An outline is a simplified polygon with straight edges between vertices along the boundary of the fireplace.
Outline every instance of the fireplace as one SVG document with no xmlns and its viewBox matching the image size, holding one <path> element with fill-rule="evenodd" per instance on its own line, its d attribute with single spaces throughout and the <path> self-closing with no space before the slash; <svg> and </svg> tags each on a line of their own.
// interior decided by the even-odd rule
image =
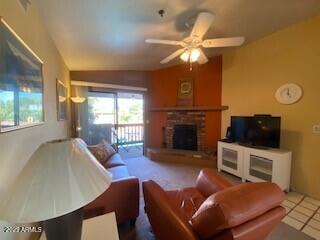
<svg viewBox="0 0 320 240">
<path fill-rule="evenodd" d="M 200 151 L 204 151 L 205 123 L 205 113 L 201 111 L 174 111 L 170 112 L 167 112 L 167 115 L 165 131 L 165 146 L 170 149 L 182 149 Z M 176 138 L 180 139 L 176 143 Z"/>
<path fill-rule="evenodd" d="M 173 149 L 191 150 L 195 150 L 196 151 L 198 147 L 197 142 L 197 127 L 196 125 L 178 124 L 174 126 L 173 137 L 172 143 L 173 145 Z"/>
</svg>

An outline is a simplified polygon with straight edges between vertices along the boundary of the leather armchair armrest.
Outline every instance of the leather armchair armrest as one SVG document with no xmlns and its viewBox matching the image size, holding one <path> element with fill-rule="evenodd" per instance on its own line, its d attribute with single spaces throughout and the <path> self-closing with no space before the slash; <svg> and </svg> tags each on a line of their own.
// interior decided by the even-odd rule
<svg viewBox="0 0 320 240">
<path fill-rule="evenodd" d="M 132 176 L 130 177 L 114 180 L 106 191 L 92 202 L 85 206 L 84 211 L 84 218 L 88 218 L 96 216 L 115 211 L 116 213 L 117 221 L 120 222 L 124 218 L 128 218 L 125 216 L 130 216 L 132 219 L 137 217 L 139 214 L 139 182 L 138 178 Z"/>
<path fill-rule="evenodd" d="M 183 239 L 188 240 L 198 240 L 197 236 L 194 233 L 190 225 L 180 211 L 170 200 L 166 193 L 158 184 L 151 180 L 143 182 L 143 185 L 142 183 L 145 202 L 145 209 L 152 227 L 155 234 L 159 240 L 170 239 L 174 239 L 179 240 Z"/>
<path fill-rule="evenodd" d="M 196 188 L 206 197 L 208 197 L 213 194 L 219 191 L 227 188 L 232 186 L 232 184 L 223 177 L 218 174 L 215 170 L 206 168 L 202 169 L 197 179 L 196 184 Z"/>
<path fill-rule="evenodd" d="M 262 216 L 268 212 L 278 208 L 277 212 L 277 219 L 281 219 L 280 217 L 284 216 L 285 210 L 280 206 L 284 198 L 284 194 L 276 184 L 267 182 L 260 183 L 246 183 L 237 185 L 218 192 L 212 195 L 204 202 L 202 204 L 195 214 L 191 218 L 190 222 L 194 229 L 203 239 L 207 239 L 215 234 L 224 230 L 234 228 L 253 220 L 260 216 Z"/>
</svg>

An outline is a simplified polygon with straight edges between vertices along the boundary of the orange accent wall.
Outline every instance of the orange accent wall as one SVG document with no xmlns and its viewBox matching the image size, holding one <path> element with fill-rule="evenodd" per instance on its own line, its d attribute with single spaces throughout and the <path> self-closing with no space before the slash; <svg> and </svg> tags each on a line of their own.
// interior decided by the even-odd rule
<svg viewBox="0 0 320 240">
<path fill-rule="evenodd" d="M 159 70 L 153 71 L 149 85 L 147 97 L 148 109 L 156 107 L 172 107 L 177 105 L 177 98 L 179 79 L 183 77 L 192 77 L 194 80 L 194 106 L 221 106 L 222 76 L 222 57 L 218 56 L 210 59 L 208 63 L 204 65 L 195 64 L 193 69 L 190 73 L 188 64 L 184 64 Z M 163 139 L 162 134 L 162 128 L 166 123 L 166 112 L 147 112 L 147 118 L 150 122 L 147 126 L 147 147 L 160 147 Z M 217 145 L 217 142 L 221 135 L 221 112 L 206 112 L 206 132 L 205 147 L 209 149 L 215 149 Z"/>
</svg>

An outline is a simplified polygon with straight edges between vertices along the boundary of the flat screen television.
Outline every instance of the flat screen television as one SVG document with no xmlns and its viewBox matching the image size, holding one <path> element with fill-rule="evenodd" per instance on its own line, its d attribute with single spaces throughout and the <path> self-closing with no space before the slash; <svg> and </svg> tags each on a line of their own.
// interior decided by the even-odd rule
<svg viewBox="0 0 320 240">
<path fill-rule="evenodd" d="M 253 116 L 231 116 L 231 140 L 239 143 L 240 144 L 249 145 L 249 146 L 265 148 L 280 148 L 280 141 L 281 117 L 274 117 L 267 115 L 257 115 Z"/>
</svg>

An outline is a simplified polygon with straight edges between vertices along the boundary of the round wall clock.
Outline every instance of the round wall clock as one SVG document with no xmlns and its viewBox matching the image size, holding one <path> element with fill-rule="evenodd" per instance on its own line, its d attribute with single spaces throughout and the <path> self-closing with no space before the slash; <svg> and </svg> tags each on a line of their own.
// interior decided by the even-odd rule
<svg viewBox="0 0 320 240">
<path fill-rule="evenodd" d="M 301 99 L 302 95 L 302 89 L 299 85 L 290 83 L 291 84 L 286 84 L 280 87 L 276 92 L 275 96 L 278 102 L 282 103 L 283 104 L 291 104 L 295 103 Z"/>
</svg>

